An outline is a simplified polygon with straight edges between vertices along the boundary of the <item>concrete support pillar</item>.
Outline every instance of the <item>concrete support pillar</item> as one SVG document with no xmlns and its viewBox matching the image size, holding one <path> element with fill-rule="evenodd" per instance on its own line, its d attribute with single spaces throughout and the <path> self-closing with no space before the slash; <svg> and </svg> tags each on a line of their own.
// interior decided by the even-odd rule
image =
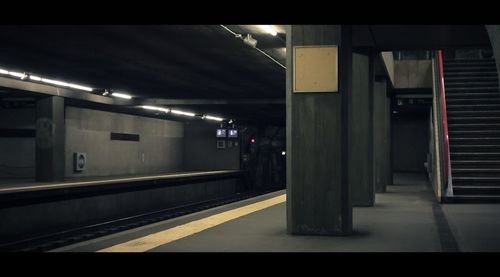
<svg viewBox="0 0 500 277">
<path fill-rule="evenodd" d="M 500 79 L 500 25 L 486 25 L 486 27 L 490 40 L 496 64 L 497 70 L 497 72 L 499 76 L 499 81 Z"/>
<path fill-rule="evenodd" d="M 386 90 L 386 107 L 385 105 L 386 115 L 385 127 L 386 132 L 385 141 L 386 141 L 385 146 L 385 160 L 384 158 L 386 176 L 388 176 L 388 182 L 386 185 L 393 185 L 393 180 L 392 157 L 392 140 L 391 142 L 392 134 L 392 120 L 391 122 L 392 115 L 391 102 L 391 98 L 387 96 L 387 88 Z M 386 187 L 385 185 L 381 192 L 386 192 Z"/>
<path fill-rule="evenodd" d="M 350 93 L 352 82 L 352 73 L 351 27 L 334 25 L 293 25 L 287 27 L 287 89 L 286 94 L 287 108 L 287 222 L 287 229 L 289 234 L 328 235 L 346 235 L 352 233 L 352 210 L 348 180 L 348 161 L 347 157 L 348 143 L 347 137 L 348 131 L 347 125 L 348 105 L 347 97 Z M 339 92 L 293 93 L 294 76 L 293 47 L 298 46 L 311 46 L 314 45 L 338 45 L 338 68 Z"/>
<path fill-rule="evenodd" d="M 375 199 L 375 195 L 373 179 L 373 95 L 372 91 L 373 87 L 373 67 L 372 56 L 369 50 L 354 50 L 352 60 L 352 91 L 349 98 L 349 160 L 349 184 L 351 188 L 352 202 L 352 206 L 373 206 Z"/>
<path fill-rule="evenodd" d="M 56 96 L 50 96 L 37 101 L 36 108 L 36 160 L 35 169 L 36 181 L 43 181 L 43 182 L 64 180 L 65 166 L 65 139 L 64 98 Z"/>
<path fill-rule="evenodd" d="M 386 192 L 386 186 L 392 184 L 391 146 L 391 117 L 390 98 L 387 97 L 387 83 L 384 70 L 381 63 L 380 59 L 376 58 L 374 61 L 374 73 L 375 77 L 373 89 L 373 147 L 374 151 L 373 160 L 373 167 L 374 173 L 373 177 L 374 181 L 375 191 L 379 193 Z"/>
</svg>

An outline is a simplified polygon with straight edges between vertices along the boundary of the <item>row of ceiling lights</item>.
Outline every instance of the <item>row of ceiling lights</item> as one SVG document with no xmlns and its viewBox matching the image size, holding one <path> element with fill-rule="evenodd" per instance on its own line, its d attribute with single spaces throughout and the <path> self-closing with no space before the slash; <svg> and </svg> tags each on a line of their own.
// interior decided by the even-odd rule
<svg viewBox="0 0 500 277">
<path fill-rule="evenodd" d="M 0 74 L 14 77 L 19 78 L 22 80 L 28 80 L 45 83 L 58 86 L 81 90 L 89 92 L 95 91 L 93 88 L 71 83 L 41 77 L 23 72 L 18 72 L 5 70 L 0 68 Z M 192 117 L 197 116 L 194 113 L 177 110 L 163 108 L 159 107 L 149 106 L 141 106 L 145 109 L 150 110 L 162 111 L 166 113 L 170 113 Z M 114 97 L 130 100 L 132 96 L 122 93 L 112 92 L 110 95 Z M 203 115 L 202 118 L 205 119 L 219 121 L 223 121 L 223 118 L 207 115 Z M 110 94 L 106 89 L 104 95 Z"/>
<path fill-rule="evenodd" d="M 143 109 L 168 113 L 193 117 L 197 116 L 196 114 L 189 112 L 182 111 L 168 108 L 154 106 L 150 106 L 146 105 L 145 106 L 141 106 Z M 207 115 L 201 115 L 201 118 L 204 119 L 210 120 L 219 121 L 219 122 L 224 120 L 223 118 Z"/>
</svg>

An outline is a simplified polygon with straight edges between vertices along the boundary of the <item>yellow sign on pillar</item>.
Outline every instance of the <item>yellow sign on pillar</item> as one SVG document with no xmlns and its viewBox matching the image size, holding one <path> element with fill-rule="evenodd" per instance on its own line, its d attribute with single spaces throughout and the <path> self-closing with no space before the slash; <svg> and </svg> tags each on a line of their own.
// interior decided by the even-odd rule
<svg viewBox="0 0 500 277">
<path fill-rule="evenodd" d="M 333 92 L 338 92 L 338 46 L 295 46 L 293 49 L 293 82 L 293 93 L 299 93 Z"/>
</svg>

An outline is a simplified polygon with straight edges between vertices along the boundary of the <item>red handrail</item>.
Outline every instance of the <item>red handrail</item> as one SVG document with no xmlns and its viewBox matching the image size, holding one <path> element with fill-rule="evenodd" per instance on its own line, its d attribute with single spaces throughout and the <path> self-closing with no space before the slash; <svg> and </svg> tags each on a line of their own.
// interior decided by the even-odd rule
<svg viewBox="0 0 500 277">
<path fill-rule="evenodd" d="M 438 58 L 439 70 L 440 86 L 441 100 L 442 118 L 443 122 L 444 140 L 444 164 L 445 172 L 444 177 L 446 187 L 448 184 L 448 179 L 452 176 L 449 176 L 450 172 L 449 168 L 450 164 L 449 146 L 448 125 L 447 119 L 446 98 L 445 93 L 444 76 L 443 63 L 442 50 L 438 50 Z"/>
</svg>

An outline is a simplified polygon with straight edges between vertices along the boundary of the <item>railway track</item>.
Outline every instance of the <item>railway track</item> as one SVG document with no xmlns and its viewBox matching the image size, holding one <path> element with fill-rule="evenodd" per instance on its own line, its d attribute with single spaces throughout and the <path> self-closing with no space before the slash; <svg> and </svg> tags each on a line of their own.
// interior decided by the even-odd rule
<svg viewBox="0 0 500 277">
<path fill-rule="evenodd" d="M 95 224 L 43 235 L 22 240 L 0 244 L 0 252 L 45 252 L 50 250 L 96 238 L 127 230 L 154 223 L 174 218 L 223 205 L 240 201 L 282 189 L 283 188 L 275 188 L 263 191 L 238 194 L 234 196 L 194 203 L 131 216 L 112 220 Z"/>
</svg>

